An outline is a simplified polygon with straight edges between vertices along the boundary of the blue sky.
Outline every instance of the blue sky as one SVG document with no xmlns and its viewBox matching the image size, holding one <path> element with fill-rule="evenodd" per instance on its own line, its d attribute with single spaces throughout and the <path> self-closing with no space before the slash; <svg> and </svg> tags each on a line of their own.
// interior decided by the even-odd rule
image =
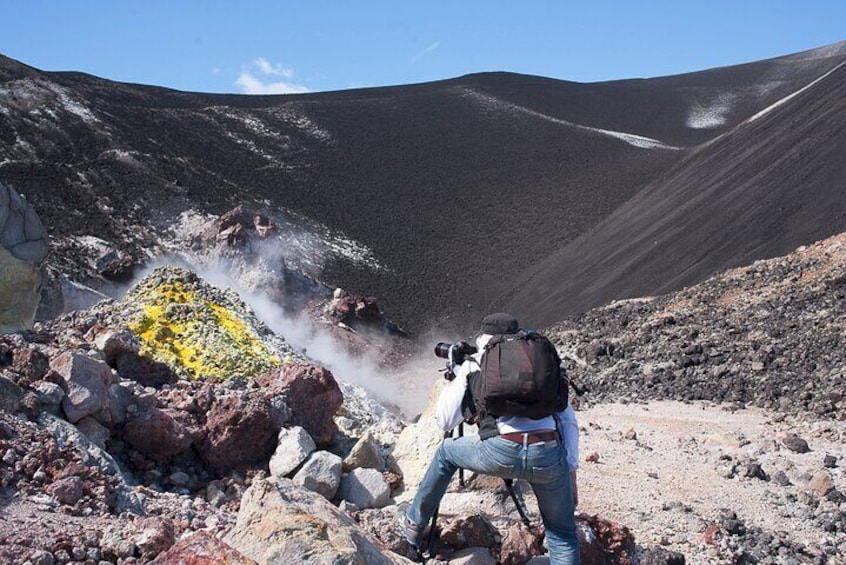
<svg viewBox="0 0 846 565">
<path fill-rule="evenodd" d="M 316 0 L 284 1 L 147 0 L 0 0 L 3 23 L 0 38 L 1 53 L 43 70 L 79 70 L 110 79 L 194 91 L 250 93 L 316 91 L 413 83 L 454 77 L 473 72 L 503 70 L 584 82 L 674 74 L 768 58 L 846 40 L 846 1 L 717 0 L 631 1 L 446 1 Z"/>
</svg>

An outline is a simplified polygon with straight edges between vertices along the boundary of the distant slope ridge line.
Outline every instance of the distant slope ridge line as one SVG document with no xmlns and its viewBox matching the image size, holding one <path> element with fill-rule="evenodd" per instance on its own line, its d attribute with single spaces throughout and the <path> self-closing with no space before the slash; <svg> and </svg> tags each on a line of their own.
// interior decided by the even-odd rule
<svg viewBox="0 0 846 565">
<path fill-rule="evenodd" d="M 596 133 L 618 139 L 632 146 L 645 149 L 662 149 L 678 151 L 685 148 L 667 144 L 659 140 L 635 134 L 628 133 L 581 125 L 548 115 L 483 93 L 469 87 L 459 87 L 462 95 L 484 105 L 488 105 L 510 111 L 524 114 L 557 124 L 587 132 Z"/>
<path fill-rule="evenodd" d="M 733 128 L 699 145 L 696 149 L 700 149 L 712 145 L 725 136 L 730 134 L 734 131 L 756 121 L 762 117 L 780 107 L 796 97 L 807 91 L 846 65 L 846 61 L 843 61 L 828 71 L 804 86 L 778 100 L 740 123 Z"/>
<path fill-rule="evenodd" d="M 844 61 L 839 64 L 810 83 L 765 108 L 746 120 L 744 123 L 751 123 L 794 98 L 795 97 L 806 91 L 832 74 L 845 65 L 846 65 L 846 61 Z"/>
</svg>

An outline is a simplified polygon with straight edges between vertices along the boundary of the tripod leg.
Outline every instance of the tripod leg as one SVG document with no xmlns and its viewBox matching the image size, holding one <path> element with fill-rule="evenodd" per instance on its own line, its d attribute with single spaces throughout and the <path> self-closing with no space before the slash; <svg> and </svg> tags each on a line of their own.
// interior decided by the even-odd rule
<svg viewBox="0 0 846 565">
<path fill-rule="evenodd" d="M 514 503 L 521 520 L 527 527 L 531 528 L 531 524 L 529 520 L 523 507 L 522 503 L 519 499 L 513 487 L 513 479 L 503 479 L 507 490 Z"/>
<path fill-rule="evenodd" d="M 464 468 L 459 468 L 458 472 L 459 474 L 459 486 L 462 490 L 465 486 L 464 473 Z M 463 437 L 464 433 L 464 426 L 463 422 L 458 425 L 458 438 Z"/>
</svg>

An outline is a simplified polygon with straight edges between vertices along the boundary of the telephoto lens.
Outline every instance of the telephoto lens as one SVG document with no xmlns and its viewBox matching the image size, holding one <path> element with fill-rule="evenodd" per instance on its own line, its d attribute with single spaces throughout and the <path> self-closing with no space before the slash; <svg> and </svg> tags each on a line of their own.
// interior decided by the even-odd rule
<svg viewBox="0 0 846 565">
<path fill-rule="evenodd" d="M 449 354 L 449 350 L 452 345 L 448 343 L 441 342 L 436 344 L 434 351 L 434 354 L 438 357 L 445 359 L 448 359 Z"/>
</svg>

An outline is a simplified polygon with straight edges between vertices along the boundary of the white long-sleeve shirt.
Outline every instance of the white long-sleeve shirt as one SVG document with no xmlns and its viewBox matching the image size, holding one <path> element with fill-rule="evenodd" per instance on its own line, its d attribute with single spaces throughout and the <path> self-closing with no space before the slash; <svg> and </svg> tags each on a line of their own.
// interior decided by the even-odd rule
<svg viewBox="0 0 846 565">
<path fill-rule="evenodd" d="M 536 420 L 528 418 L 514 417 L 501 417 L 497 419 L 497 427 L 500 434 L 516 432 L 526 432 L 557 429 L 563 440 L 567 454 L 567 461 L 571 470 L 578 469 L 579 432 L 574 410 L 568 401 L 567 409 L 556 413 L 558 423 L 556 427 L 556 417 L 550 416 Z M 468 376 L 478 369 L 484 347 L 492 336 L 484 334 L 477 339 L 478 353 L 473 355 L 474 361 L 466 361 L 460 365 L 453 365 L 455 378 L 444 387 L 439 397 L 435 413 L 435 419 L 443 431 L 451 431 L 463 420 L 462 403 L 468 383 Z"/>
</svg>

